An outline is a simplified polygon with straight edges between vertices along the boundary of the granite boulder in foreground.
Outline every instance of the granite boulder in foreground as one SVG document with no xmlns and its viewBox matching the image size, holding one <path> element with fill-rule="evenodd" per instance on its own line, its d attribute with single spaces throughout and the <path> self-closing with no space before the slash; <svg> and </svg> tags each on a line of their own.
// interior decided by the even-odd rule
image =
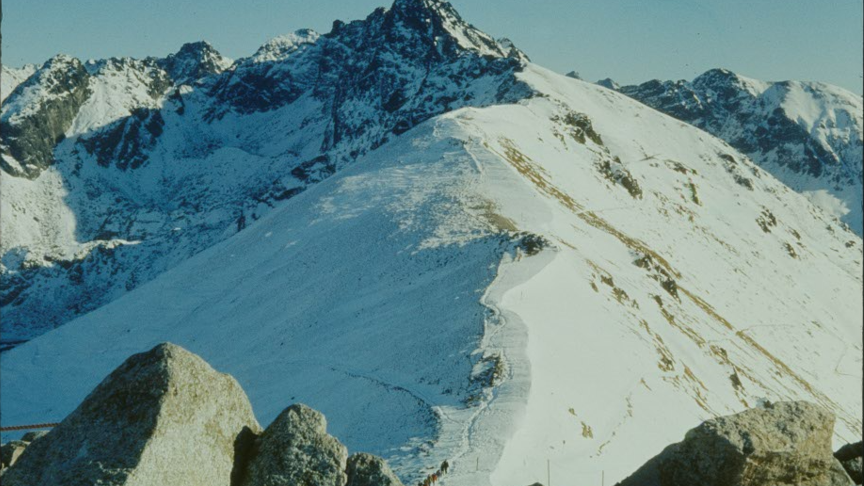
<svg viewBox="0 0 864 486">
<path fill-rule="evenodd" d="M 49 433 L 31 433 L 24 436 L 30 441 L 13 441 L 2 446 L 2 486 L 283 486 L 392 486 L 403 486 L 383 459 L 367 454 L 356 454 L 349 459 L 346 447 L 326 432 L 326 419 L 322 414 L 300 403 L 287 407 L 262 434 L 246 394 L 232 376 L 214 371 L 203 359 L 176 345 L 165 343 L 128 359 L 97 386 L 78 408 Z"/>
<path fill-rule="evenodd" d="M 358 453 L 350 456 L 347 461 L 347 477 L 348 481 L 346 486 L 404 486 L 392 471 L 384 460 L 376 456 L 365 453 Z"/>
<path fill-rule="evenodd" d="M 149 351 L 131 356 L 96 387 L 77 409 L 48 434 L 33 442 L 2 478 L 4 486 L 100 485 L 159 486 L 169 485 L 200 486 L 229 486 L 243 436 L 260 430 L 246 394 L 233 377 L 215 371 L 199 357 L 173 344 L 160 344 Z"/>
<path fill-rule="evenodd" d="M 326 420 L 324 415 L 304 405 L 297 404 L 289 407 L 281 413 L 256 441 L 253 454 L 247 466 L 243 486 L 344 486 L 346 482 L 346 465 L 348 454 L 346 447 L 326 432 Z"/>
<path fill-rule="evenodd" d="M 834 422 L 833 414 L 816 405 L 805 402 L 782 402 L 776 404 L 710 420 L 689 431 L 682 442 L 671 445 L 618 486 L 849 486 L 852 481 L 832 454 L 831 445 Z"/>
</svg>

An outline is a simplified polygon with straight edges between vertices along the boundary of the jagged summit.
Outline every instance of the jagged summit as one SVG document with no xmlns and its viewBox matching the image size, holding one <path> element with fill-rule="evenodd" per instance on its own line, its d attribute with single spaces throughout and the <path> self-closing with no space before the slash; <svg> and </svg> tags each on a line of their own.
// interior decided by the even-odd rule
<svg viewBox="0 0 864 486">
<path fill-rule="evenodd" d="M 428 41 L 433 42 L 442 54 L 451 55 L 462 49 L 475 50 L 482 55 L 503 56 L 508 55 L 493 38 L 463 20 L 459 14 L 449 2 L 438 0 L 396 0 L 389 11 L 385 14 L 385 22 L 392 21 L 395 27 L 400 27 L 413 30 L 424 36 Z"/>
<path fill-rule="evenodd" d="M 384 132 L 401 133 L 432 115 L 454 109 L 459 106 L 489 103 L 490 93 L 463 93 L 473 80 L 490 77 L 500 78 L 491 82 L 496 102 L 524 94 L 513 94 L 509 88 L 516 83 L 512 76 L 528 58 L 509 41 L 504 46 L 464 21 L 448 2 L 421 0 L 396 1 L 389 9 L 379 8 L 364 19 L 346 23 L 337 21 L 329 33 L 322 35 L 308 29 L 272 39 L 249 58 L 239 60 L 235 69 L 219 80 L 212 93 L 224 103 L 207 112 L 210 119 L 221 119 L 230 111 L 243 113 L 272 111 L 307 97 L 326 104 L 334 119 L 322 144 L 322 151 L 331 151 L 348 139 L 354 139 L 362 134 L 368 138 L 367 147 L 338 154 L 337 159 L 352 159 L 372 146 L 380 144 L 386 134 L 375 129 L 375 125 L 384 125 Z M 369 123 L 374 112 L 375 122 Z"/>
<path fill-rule="evenodd" d="M 739 103 L 745 99 L 759 96 L 767 90 L 773 84 L 743 76 L 727 69 L 718 68 L 709 70 L 693 79 L 690 83 L 695 90 L 703 92 L 708 96 L 701 97 L 704 103 L 718 103 L 723 104 L 725 109 L 732 110 L 737 109 Z M 678 83 L 687 84 L 686 80 Z"/>
<path fill-rule="evenodd" d="M 178 52 L 160 60 L 159 63 L 177 84 L 183 84 L 197 81 L 204 77 L 220 73 L 229 68 L 233 61 L 224 57 L 209 43 L 205 41 L 187 43 L 182 46 Z"/>
<path fill-rule="evenodd" d="M 88 74 L 83 64 L 76 58 L 63 54 L 58 54 L 47 61 L 23 82 L 4 100 L 0 114 L 0 131 L 2 131 L 0 168 L 9 175 L 34 177 L 53 162 L 53 147 L 63 139 L 74 115 L 89 95 Z"/>
</svg>

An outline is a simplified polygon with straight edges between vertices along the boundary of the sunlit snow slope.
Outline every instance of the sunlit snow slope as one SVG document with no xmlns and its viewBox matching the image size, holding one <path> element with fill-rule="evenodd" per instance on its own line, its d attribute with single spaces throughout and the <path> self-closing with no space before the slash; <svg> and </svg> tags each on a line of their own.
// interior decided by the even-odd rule
<svg viewBox="0 0 864 486">
<path fill-rule="evenodd" d="M 455 465 L 445 485 L 522 485 L 545 479 L 548 459 L 552 477 L 612 482 L 622 478 L 702 420 L 772 400 L 798 398 L 818 402 L 837 414 L 837 442 L 861 437 L 862 240 L 720 140 L 617 93 L 530 65 L 517 77 L 542 95 L 511 105 L 461 109 L 423 122 L 225 240 L 111 303 L 2 355 L 2 407 L 4 424 L 61 420 L 97 382 L 130 354 L 167 340 L 189 348 L 241 382 L 264 425 L 289 403 L 304 402 L 325 412 L 332 431 L 350 447 L 387 456 L 404 481 L 415 481 L 446 457 Z"/>
</svg>

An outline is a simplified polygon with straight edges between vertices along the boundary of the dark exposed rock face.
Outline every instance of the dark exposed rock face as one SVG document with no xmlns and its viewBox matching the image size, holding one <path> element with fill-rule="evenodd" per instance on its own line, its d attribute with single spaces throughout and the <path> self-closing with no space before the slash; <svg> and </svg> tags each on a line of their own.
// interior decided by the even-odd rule
<svg viewBox="0 0 864 486">
<path fill-rule="evenodd" d="M 158 61 L 159 65 L 169 74 L 176 84 L 184 84 L 193 83 L 208 76 L 221 73 L 230 65 L 230 61 L 222 56 L 214 47 L 206 41 L 197 42 L 184 44 L 178 52 Z"/>
<path fill-rule="evenodd" d="M 212 93 L 220 102 L 210 110 L 210 117 L 220 118 L 230 109 L 241 114 L 273 110 L 307 97 L 320 101 L 329 123 L 321 148 L 335 163 L 314 179 L 330 175 L 334 166 L 350 160 L 431 117 L 457 108 L 518 100 L 531 93 L 512 76 L 527 58 L 507 40 L 502 45 L 464 21 L 449 3 L 438 0 L 397 0 L 390 9 L 378 9 L 364 20 L 349 23 L 335 22 L 331 32 L 322 36 L 307 30 L 269 42 L 250 58 L 239 62 L 236 68 L 218 81 Z M 471 92 L 470 83 L 484 77 L 497 90 L 493 93 Z"/>
<path fill-rule="evenodd" d="M 848 444 L 840 448 L 834 455 L 843 467 L 852 480 L 858 485 L 862 484 L 862 461 L 864 461 L 864 442 L 859 442 L 852 444 Z"/>
<path fill-rule="evenodd" d="M 595 83 L 606 88 L 617 91 L 621 88 L 619 84 L 610 78 L 606 78 L 601 80 L 600 80 Z"/>
<path fill-rule="evenodd" d="M 289 407 L 281 413 L 257 440 L 251 457 L 245 470 L 244 486 L 292 486 L 296 485 L 319 486 L 345 486 L 346 480 L 347 448 L 326 432 L 326 420 L 322 414 L 304 405 L 296 404 Z"/>
<path fill-rule="evenodd" d="M 79 60 L 63 55 L 58 55 L 48 61 L 33 75 L 18 87 L 6 100 L 0 122 L 2 137 L 1 151 L 15 159 L 18 164 L 12 164 L 4 158 L 0 159 L 0 168 L 10 175 L 33 178 L 54 162 L 54 146 L 63 139 L 66 131 L 71 125 L 80 108 L 91 94 L 89 86 L 89 74 Z"/>
<path fill-rule="evenodd" d="M 830 452 L 834 418 L 832 414 L 815 405 L 804 402 L 782 402 L 765 409 L 752 409 L 738 414 L 710 420 L 689 431 L 682 442 L 670 446 L 628 478 L 621 482 L 620 486 L 766 486 L 792 485 L 803 486 L 847 486 L 852 482 Z"/>
<path fill-rule="evenodd" d="M 23 453 L 29 444 L 29 441 L 17 440 L 15 441 L 11 441 L 0 446 L 0 468 L 5 468 L 14 465 Z"/>
<path fill-rule="evenodd" d="M 20 459 L 3 477 L 3 485 L 165 485 L 169 484 L 229 486 L 233 469 L 245 437 L 260 430 L 246 395 L 233 378 L 215 371 L 199 357 L 175 345 L 162 344 L 145 353 L 134 355 L 113 372 L 56 428 L 30 445 Z"/>
<path fill-rule="evenodd" d="M 92 136 L 83 137 L 79 140 L 89 154 L 95 155 L 98 164 L 103 167 L 116 166 L 119 170 L 135 169 L 144 164 L 148 159 L 148 151 L 155 146 L 157 139 L 163 132 L 164 121 L 159 111 L 140 108 L 132 111 L 132 116 L 119 120 L 106 129 Z"/>
<path fill-rule="evenodd" d="M 39 431 L 32 431 L 24 434 L 21 440 L 27 442 L 32 442 L 38 439 L 47 435 L 48 431 L 41 430 Z"/>
<path fill-rule="evenodd" d="M 403 484 L 395 475 L 384 460 L 371 454 L 361 453 L 350 455 L 347 462 L 347 486 L 403 486 Z"/>
</svg>

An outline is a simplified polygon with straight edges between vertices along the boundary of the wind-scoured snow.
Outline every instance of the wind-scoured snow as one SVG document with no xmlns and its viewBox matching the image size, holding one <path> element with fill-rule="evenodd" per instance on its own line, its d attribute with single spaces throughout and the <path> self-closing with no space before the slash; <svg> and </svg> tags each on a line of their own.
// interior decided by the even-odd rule
<svg viewBox="0 0 864 486">
<path fill-rule="evenodd" d="M 837 443 L 861 436 L 862 240 L 723 141 L 617 93 L 528 64 L 515 77 L 539 95 L 511 104 L 462 108 L 436 116 L 399 135 L 254 221 L 244 230 L 187 259 L 121 297 L 1 356 L 3 424 L 62 420 L 110 370 L 130 355 L 167 340 L 184 346 L 240 380 L 264 425 L 290 403 L 304 402 L 326 413 L 331 431 L 352 449 L 384 455 L 403 479 L 414 483 L 446 458 L 454 465 L 444 484 L 522 485 L 545 479 L 548 460 L 553 480 L 619 481 L 703 419 L 746 409 L 764 400 L 807 399 L 837 414 Z M 235 170 L 228 150 L 222 170 Z M 276 122 L 278 112 L 255 114 Z"/>
</svg>

